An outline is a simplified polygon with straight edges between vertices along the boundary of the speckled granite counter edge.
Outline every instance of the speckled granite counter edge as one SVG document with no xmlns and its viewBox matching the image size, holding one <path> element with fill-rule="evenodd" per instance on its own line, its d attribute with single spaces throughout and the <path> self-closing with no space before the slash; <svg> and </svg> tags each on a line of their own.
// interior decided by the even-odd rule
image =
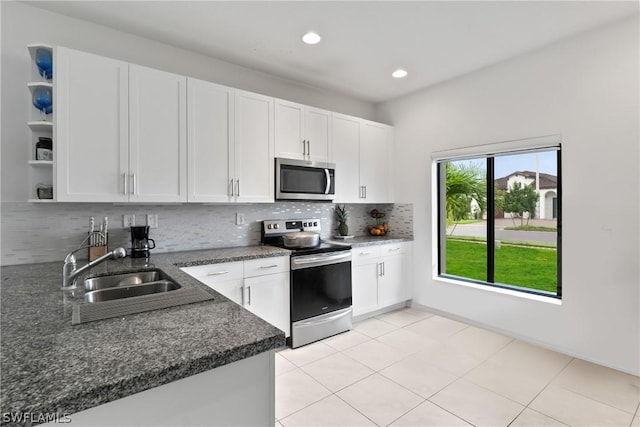
<svg viewBox="0 0 640 427">
<path fill-rule="evenodd" d="M 342 243 L 350 244 L 354 247 L 361 247 L 378 245 L 398 243 L 407 242 L 412 242 L 414 238 L 410 237 L 380 236 L 358 236 L 353 238 L 347 239 L 332 239 L 332 241 Z"/>
<path fill-rule="evenodd" d="M 77 412 L 228 364 L 271 350 L 281 347 L 285 344 L 284 333 L 260 319 L 267 327 L 256 340 L 241 340 L 236 346 L 232 343 L 217 351 L 194 358 L 183 360 L 176 358 L 174 363 L 152 366 L 136 374 L 116 377 L 92 386 L 88 384 L 68 393 L 43 399 L 34 405 L 20 402 L 25 395 L 19 391 L 21 386 L 15 385 L 16 401 L 3 392 L 4 397 L 9 399 L 2 404 L 3 412 L 23 412 L 44 413 Z M 179 270 L 183 266 L 198 265 L 282 256 L 289 256 L 289 250 L 267 246 L 256 246 L 179 252 L 153 255 L 151 260 L 154 266 L 160 268 L 185 286 L 196 286 L 204 288 L 217 296 L 217 304 L 236 306 L 232 302 Z M 43 289 L 31 286 L 31 281 L 35 278 L 41 286 L 46 285 L 44 295 L 58 294 L 57 290 L 50 293 L 49 289 L 57 289 L 59 271 L 55 263 L 37 264 L 47 271 L 46 275 L 30 273 L 24 276 L 21 286 L 25 286 L 29 294 L 36 292 L 33 297 L 41 298 Z M 108 274 L 125 270 L 138 269 L 144 265 L 144 259 L 129 259 L 124 260 L 110 261 L 102 265 Z M 6 324 L 7 317 L 3 316 L 3 333 L 5 326 L 19 327 L 14 318 Z M 158 311 L 137 315 L 152 318 L 163 315 Z M 17 288 L 17 299 L 25 297 L 24 288 Z M 54 283 L 44 284 L 41 278 L 45 276 Z M 60 318 L 55 321 L 67 325 L 67 319 Z M 88 275 L 100 274 L 100 268 L 95 269 L 99 271 L 90 271 Z M 191 305 L 198 310 L 197 306 L 204 307 L 206 302 Z M 167 310 L 183 310 L 178 306 Z M 10 377 L 5 377 L 2 384 L 14 388 L 3 382 Z M 3 289 L 3 299 L 12 293 L 5 294 Z M 3 284 L 6 275 L 3 270 Z M 52 329 L 51 333 L 56 334 L 56 329 Z M 238 306 L 237 310 L 247 310 Z M 67 326 L 71 328 L 70 318 Z M 28 360 L 29 354 L 23 354 Z M 28 387 L 23 381 L 22 387 Z M 83 372 L 76 369 L 79 375 Z M 20 274 L 13 279 L 24 275 Z"/>
</svg>

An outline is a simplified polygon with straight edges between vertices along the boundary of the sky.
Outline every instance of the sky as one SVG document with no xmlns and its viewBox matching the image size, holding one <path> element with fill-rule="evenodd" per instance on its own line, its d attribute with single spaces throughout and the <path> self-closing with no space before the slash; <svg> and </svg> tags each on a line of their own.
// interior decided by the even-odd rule
<svg viewBox="0 0 640 427">
<path fill-rule="evenodd" d="M 499 156 L 495 157 L 494 168 L 494 173 L 495 179 L 501 178 L 507 176 L 516 171 L 536 171 L 536 156 L 538 156 L 539 168 L 539 172 L 553 175 L 557 175 L 557 151 L 547 151 L 545 152 L 520 154 L 504 156 Z M 483 159 L 481 160 L 475 160 L 461 161 L 461 163 L 474 163 L 484 171 L 487 162 Z"/>
<path fill-rule="evenodd" d="M 506 176 L 516 171 L 531 171 L 536 172 L 536 156 L 538 156 L 539 162 L 539 172 L 553 175 L 557 175 L 557 151 L 546 151 L 547 152 L 521 154 L 508 156 L 500 156 L 495 158 L 494 169 L 494 174 L 496 179 Z"/>
</svg>

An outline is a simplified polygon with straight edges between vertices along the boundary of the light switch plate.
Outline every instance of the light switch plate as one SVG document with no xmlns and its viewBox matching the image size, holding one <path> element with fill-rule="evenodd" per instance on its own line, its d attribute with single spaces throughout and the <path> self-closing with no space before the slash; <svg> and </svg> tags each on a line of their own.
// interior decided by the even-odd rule
<svg viewBox="0 0 640 427">
<path fill-rule="evenodd" d="M 128 228 L 132 226 L 135 226 L 135 215 L 133 214 L 123 214 L 122 217 L 123 224 L 123 228 Z"/>
<path fill-rule="evenodd" d="M 244 225 L 245 223 L 245 218 L 244 213 L 236 213 L 236 225 Z"/>
</svg>

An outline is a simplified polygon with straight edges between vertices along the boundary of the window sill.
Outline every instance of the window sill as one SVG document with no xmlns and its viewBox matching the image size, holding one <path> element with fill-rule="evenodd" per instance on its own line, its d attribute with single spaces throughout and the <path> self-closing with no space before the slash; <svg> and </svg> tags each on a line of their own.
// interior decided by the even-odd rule
<svg viewBox="0 0 640 427">
<path fill-rule="evenodd" d="M 561 306 L 563 301 L 559 298 L 551 297 L 529 293 L 487 285 L 476 284 L 471 282 L 436 276 L 433 278 L 435 283 L 451 284 L 476 289 L 484 291 L 507 295 L 519 298 L 551 304 Z"/>
</svg>

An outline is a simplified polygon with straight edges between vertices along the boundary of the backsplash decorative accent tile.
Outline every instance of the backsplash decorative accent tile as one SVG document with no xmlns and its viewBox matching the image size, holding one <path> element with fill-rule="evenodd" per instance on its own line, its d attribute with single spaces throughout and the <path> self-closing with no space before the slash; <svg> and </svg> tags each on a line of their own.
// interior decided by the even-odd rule
<svg viewBox="0 0 640 427">
<path fill-rule="evenodd" d="M 136 214 L 136 225 L 145 225 L 146 214 L 158 214 L 158 228 L 150 230 L 150 237 L 156 241 L 156 248 L 151 253 L 258 245 L 260 244 L 260 221 L 267 219 L 319 218 L 322 226 L 322 238 L 326 239 L 336 234 L 337 224 L 335 220 L 334 205 L 330 203 L 298 202 L 279 202 L 271 204 L 225 205 L 190 204 L 186 205 L 129 205 L 66 203 L 43 204 L 7 202 L 1 205 L 1 230 L 0 265 L 9 265 L 39 262 L 62 261 L 66 254 L 78 248 L 88 231 L 89 217 L 94 216 L 99 224 L 104 216 L 109 216 L 109 248 L 122 247 L 130 249 L 130 238 L 129 229 L 122 229 L 122 214 Z M 413 206 L 409 204 L 360 205 L 348 203 L 350 233 L 356 236 L 367 235 L 367 226 L 376 223 L 368 214 L 374 208 L 386 213 L 391 235 L 401 237 L 411 237 L 413 228 Z M 235 219 L 238 212 L 245 214 L 245 225 L 235 225 Z M 79 250 L 78 259 L 86 259 L 87 250 Z"/>
</svg>

